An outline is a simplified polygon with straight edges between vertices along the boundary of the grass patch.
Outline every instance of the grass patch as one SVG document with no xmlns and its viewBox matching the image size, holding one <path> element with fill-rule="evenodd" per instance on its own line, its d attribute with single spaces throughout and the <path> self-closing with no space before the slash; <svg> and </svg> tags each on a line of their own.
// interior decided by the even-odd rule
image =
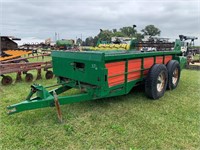
<svg viewBox="0 0 200 150">
<path fill-rule="evenodd" d="M 13 84 L 9 86 L 1 86 L 0 89 L 0 139 L 1 137 L 0 146 L 1 149 L 68 149 L 128 149 L 132 150 L 141 149 L 200 149 L 200 104 L 199 100 L 200 96 L 200 71 L 183 70 L 179 85 L 175 91 L 167 91 L 164 96 L 159 100 L 153 101 L 146 98 L 143 87 L 134 88 L 128 95 L 92 101 L 88 101 L 61 106 L 64 121 L 62 124 L 58 123 L 56 108 L 47 108 L 24 112 L 10 116 L 6 115 L 6 106 L 22 101 L 27 95 L 30 89 L 30 84 L 25 82 Z M 45 85 L 51 85 L 56 83 L 56 79 L 46 80 L 44 78 L 35 82 Z M 76 93 L 76 90 L 71 90 L 70 94 Z"/>
<path fill-rule="evenodd" d="M 199 60 L 200 58 L 200 54 L 196 54 L 193 59 L 195 60 Z"/>
</svg>

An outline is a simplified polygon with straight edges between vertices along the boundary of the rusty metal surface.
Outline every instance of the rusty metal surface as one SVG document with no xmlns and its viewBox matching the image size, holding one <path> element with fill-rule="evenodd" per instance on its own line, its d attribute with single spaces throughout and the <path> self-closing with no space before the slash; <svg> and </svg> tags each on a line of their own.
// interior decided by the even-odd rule
<svg viewBox="0 0 200 150">
<path fill-rule="evenodd" d="M 33 56 L 26 58 L 18 58 L 9 60 L 1 61 L 0 62 L 1 63 L 5 64 L 6 63 L 16 62 L 20 62 L 22 60 L 26 59 L 35 58 L 47 56 L 51 56 L 50 55 L 49 53 L 46 53 L 44 54 Z"/>
<path fill-rule="evenodd" d="M 25 63 L 14 63 L 4 64 L 0 64 L 0 75 L 5 74 L 17 72 L 26 72 L 30 70 L 35 70 L 35 69 L 37 70 L 42 68 L 47 69 L 52 67 L 51 62 L 52 61 L 48 61 L 46 62 L 41 62 Z"/>
</svg>

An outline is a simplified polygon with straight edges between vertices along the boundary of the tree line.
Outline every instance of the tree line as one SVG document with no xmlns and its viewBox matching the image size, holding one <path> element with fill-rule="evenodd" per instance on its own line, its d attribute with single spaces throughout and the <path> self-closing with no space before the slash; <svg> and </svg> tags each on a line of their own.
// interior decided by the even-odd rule
<svg viewBox="0 0 200 150">
<path fill-rule="evenodd" d="M 141 40 L 143 39 L 145 35 L 152 36 L 159 36 L 161 32 L 159 28 L 158 28 L 153 25 L 148 25 L 143 29 L 139 33 L 136 29 L 136 25 L 132 25 L 134 26 L 130 26 L 119 28 L 121 29 L 104 30 L 100 29 L 100 33 L 94 37 L 90 36 L 85 39 L 85 42 L 84 40 L 82 41 L 79 37 L 77 40 L 77 44 L 81 44 L 83 46 L 94 46 L 98 43 L 97 42 L 99 39 L 103 41 L 111 42 L 111 37 L 128 37 L 133 38 L 133 37 L 140 41 Z"/>
</svg>

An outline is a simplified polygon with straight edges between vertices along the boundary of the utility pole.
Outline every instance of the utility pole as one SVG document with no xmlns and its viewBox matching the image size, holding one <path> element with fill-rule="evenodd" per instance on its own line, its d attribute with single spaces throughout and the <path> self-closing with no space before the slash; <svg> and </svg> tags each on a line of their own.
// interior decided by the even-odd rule
<svg viewBox="0 0 200 150">
<path fill-rule="evenodd" d="M 59 36 L 59 32 L 58 35 L 58 41 L 60 39 Z"/>
<path fill-rule="evenodd" d="M 55 41 L 57 41 L 57 33 L 55 31 Z"/>
<path fill-rule="evenodd" d="M 82 44 L 82 32 L 81 34 L 81 46 Z"/>
</svg>

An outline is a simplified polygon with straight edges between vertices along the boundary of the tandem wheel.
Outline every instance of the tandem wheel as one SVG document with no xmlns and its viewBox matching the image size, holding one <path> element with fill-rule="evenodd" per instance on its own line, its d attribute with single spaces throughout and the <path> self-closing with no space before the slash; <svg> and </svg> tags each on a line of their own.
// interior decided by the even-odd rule
<svg viewBox="0 0 200 150">
<path fill-rule="evenodd" d="M 168 89 L 172 90 L 176 88 L 179 82 L 180 76 L 180 71 L 181 73 L 180 68 L 179 62 L 175 60 L 170 60 L 172 61 L 169 61 L 167 65 L 168 75 L 168 80 L 167 89 Z"/>
<path fill-rule="evenodd" d="M 145 81 L 145 92 L 148 97 L 152 99 L 158 99 L 163 96 L 166 90 L 168 81 L 168 72 L 166 66 L 163 64 L 157 64 L 153 65 L 149 71 Z"/>
</svg>

